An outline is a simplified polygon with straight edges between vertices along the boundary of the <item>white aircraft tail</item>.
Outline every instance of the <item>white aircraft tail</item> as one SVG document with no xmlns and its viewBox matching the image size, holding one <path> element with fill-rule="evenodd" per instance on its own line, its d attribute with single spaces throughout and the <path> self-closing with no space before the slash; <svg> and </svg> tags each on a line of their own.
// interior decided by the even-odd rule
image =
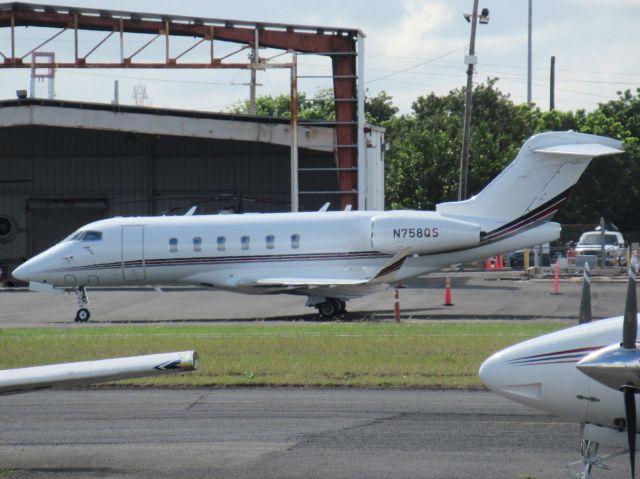
<svg viewBox="0 0 640 479">
<path fill-rule="evenodd" d="M 512 163 L 477 195 L 465 201 L 437 204 L 436 211 L 445 216 L 452 216 L 482 224 L 489 237 L 484 239 L 496 239 L 536 225 L 548 220 L 556 213 L 592 159 L 599 156 L 622 153 L 622 142 L 610 138 L 568 131 L 570 132 L 552 132 L 535 135 L 527 140 Z"/>
</svg>

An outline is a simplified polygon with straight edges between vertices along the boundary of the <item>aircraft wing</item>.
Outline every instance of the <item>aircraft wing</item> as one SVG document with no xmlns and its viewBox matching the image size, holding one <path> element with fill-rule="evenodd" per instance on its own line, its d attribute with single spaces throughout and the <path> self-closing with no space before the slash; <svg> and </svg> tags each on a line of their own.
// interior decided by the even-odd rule
<svg viewBox="0 0 640 479">
<path fill-rule="evenodd" d="M 319 286 L 333 286 L 356 285 L 367 283 L 367 279 L 363 280 L 355 278 L 326 278 L 304 277 L 276 277 L 272 278 L 264 278 L 256 280 L 254 284 L 258 286 L 280 286 L 284 287 L 288 286 L 292 287 Z"/>
<path fill-rule="evenodd" d="M 197 353 L 193 351 L 166 353 L 89 361 L 38 366 L 4 370 L 0 370 L 0 395 L 21 393 L 39 389 L 54 388 L 67 388 L 87 385 L 95 383 L 157 375 L 175 372 L 191 371 L 196 369 L 197 363 Z"/>
<path fill-rule="evenodd" d="M 393 283 L 396 279 L 397 272 L 400 270 L 405 260 L 412 252 L 412 247 L 405 247 L 400 250 L 371 275 L 358 277 L 322 278 L 302 275 L 297 276 L 285 277 L 261 278 L 256 280 L 254 284 L 258 286 L 280 286 L 284 287 L 323 286 L 344 286 L 348 285 L 352 286 L 368 284 Z"/>
</svg>

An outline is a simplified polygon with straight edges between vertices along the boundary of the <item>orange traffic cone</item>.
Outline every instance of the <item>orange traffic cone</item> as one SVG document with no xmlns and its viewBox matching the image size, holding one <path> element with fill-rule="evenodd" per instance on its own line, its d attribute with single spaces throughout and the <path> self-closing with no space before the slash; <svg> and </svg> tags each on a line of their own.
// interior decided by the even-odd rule
<svg viewBox="0 0 640 479">
<path fill-rule="evenodd" d="M 491 258 L 487 258 L 485 264 L 485 269 L 487 270 L 491 270 L 492 268 L 492 262 Z"/>
<path fill-rule="evenodd" d="M 451 284 L 449 276 L 447 274 L 445 284 L 445 301 L 444 306 L 453 306 L 452 299 Z"/>
</svg>

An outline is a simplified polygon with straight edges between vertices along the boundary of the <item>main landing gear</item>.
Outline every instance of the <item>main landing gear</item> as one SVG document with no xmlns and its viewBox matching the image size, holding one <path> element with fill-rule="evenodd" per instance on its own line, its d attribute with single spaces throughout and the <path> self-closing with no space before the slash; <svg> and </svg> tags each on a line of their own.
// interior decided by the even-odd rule
<svg viewBox="0 0 640 479">
<path fill-rule="evenodd" d="M 88 299 L 84 285 L 75 289 L 76 296 L 78 308 L 74 321 L 77 322 L 85 322 L 89 320 L 90 316 L 90 311 L 85 307 L 88 303 Z"/>
<path fill-rule="evenodd" d="M 321 317 L 328 319 L 332 319 L 343 313 L 346 313 L 346 303 L 342 300 L 331 298 L 327 298 L 326 300 L 315 305 Z"/>
</svg>

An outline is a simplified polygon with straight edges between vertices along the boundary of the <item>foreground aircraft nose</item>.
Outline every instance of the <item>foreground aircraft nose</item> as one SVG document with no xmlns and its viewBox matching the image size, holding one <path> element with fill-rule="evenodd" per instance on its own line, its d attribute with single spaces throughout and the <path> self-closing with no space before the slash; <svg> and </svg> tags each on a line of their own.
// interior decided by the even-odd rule
<svg viewBox="0 0 640 479">
<path fill-rule="evenodd" d="M 484 384 L 491 390 L 496 393 L 522 403 L 530 405 L 534 405 L 541 399 L 541 385 L 540 378 L 528 371 L 522 369 L 514 362 L 513 355 L 508 354 L 504 351 L 500 351 L 490 357 L 482 363 L 479 372 L 480 377 Z"/>
<path fill-rule="evenodd" d="M 495 354 L 483 362 L 479 370 L 479 375 L 483 383 L 490 389 L 496 392 L 499 392 L 498 382 L 499 382 L 501 366 L 502 361 L 497 356 L 499 355 Z"/>
</svg>

